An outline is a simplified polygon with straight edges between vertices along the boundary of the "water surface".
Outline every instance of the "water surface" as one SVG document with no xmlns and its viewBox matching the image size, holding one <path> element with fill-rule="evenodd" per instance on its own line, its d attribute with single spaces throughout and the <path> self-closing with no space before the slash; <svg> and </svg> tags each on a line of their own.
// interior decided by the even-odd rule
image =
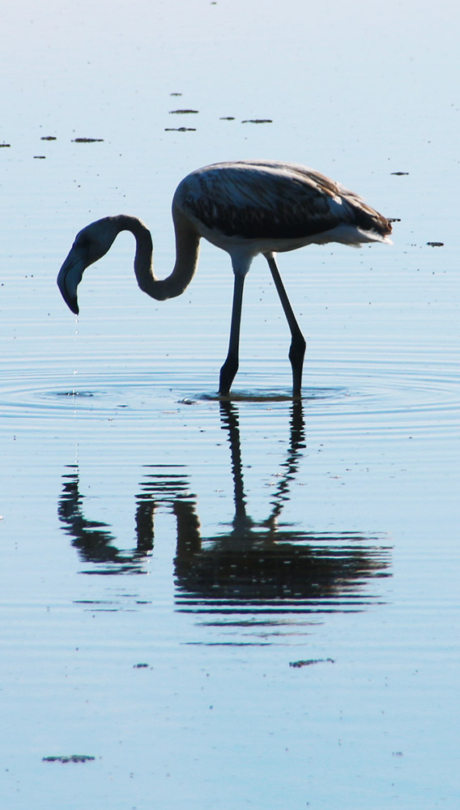
<svg viewBox="0 0 460 810">
<path fill-rule="evenodd" d="M 3 209 L 0 252 L 0 400 L 1 708 L 2 720 L 0 796 L 10 810 L 104 808 L 325 808 L 427 810 L 458 807 L 458 595 L 459 321 L 456 203 L 458 182 L 455 11 L 450 4 L 391 3 L 379 8 L 331 3 L 326 10 L 292 1 L 271 9 L 258 3 L 97 4 L 44 2 L 39 12 L 26 0 L 5 10 L 2 82 L 8 81 L 0 144 Z M 350 186 L 396 222 L 393 246 L 314 248 L 280 256 L 279 266 L 308 343 L 302 404 L 291 402 L 287 328 L 263 259 L 255 260 L 245 289 L 240 368 L 230 402 L 216 398 L 219 368 L 226 354 L 232 285 L 228 256 L 203 244 L 197 276 L 182 297 L 161 304 L 140 294 L 132 274 L 133 238 L 122 234 L 107 257 L 87 272 L 80 291 L 81 316 L 75 320 L 59 296 L 54 279 L 78 229 L 101 216 L 122 212 L 138 215 L 152 228 L 159 276 L 168 274 L 175 258 L 169 205 L 176 183 L 189 171 L 214 160 L 249 157 L 279 158 L 309 164 Z"/>
</svg>

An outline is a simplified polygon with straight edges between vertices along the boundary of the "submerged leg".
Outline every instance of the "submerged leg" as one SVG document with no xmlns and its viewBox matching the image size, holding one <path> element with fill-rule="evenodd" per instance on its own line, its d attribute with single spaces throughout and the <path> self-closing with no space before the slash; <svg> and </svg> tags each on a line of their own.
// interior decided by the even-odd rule
<svg viewBox="0 0 460 810">
<path fill-rule="evenodd" d="M 301 398 L 301 391 L 303 364 L 306 347 L 306 342 L 299 327 L 290 303 L 281 278 L 274 257 L 268 253 L 266 256 L 279 297 L 285 314 L 287 319 L 291 334 L 291 344 L 289 352 L 289 358 L 292 366 L 293 382 L 293 398 Z"/>
<path fill-rule="evenodd" d="M 224 396 L 229 394 L 231 386 L 238 369 L 239 361 L 239 345 L 241 314 L 244 283 L 245 276 L 235 273 L 234 280 L 234 289 L 230 336 L 228 354 L 220 372 L 220 381 L 219 394 Z"/>
</svg>

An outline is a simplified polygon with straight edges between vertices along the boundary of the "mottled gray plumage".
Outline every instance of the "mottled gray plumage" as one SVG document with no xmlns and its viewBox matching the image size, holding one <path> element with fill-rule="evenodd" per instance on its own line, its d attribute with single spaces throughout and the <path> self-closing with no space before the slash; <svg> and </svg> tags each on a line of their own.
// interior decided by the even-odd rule
<svg viewBox="0 0 460 810">
<path fill-rule="evenodd" d="M 191 173 L 179 185 L 173 201 L 186 215 L 190 215 L 210 229 L 231 237 L 242 237 L 246 239 L 299 239 L 319 236 L 342 225 L 358 228 L 369 235 L 375 234 L 374 239 L 379 241 L 391 233 L 391 225 L 388 220 L 365 203 L 359 196 L 318 172 L 300 165 L 267 161 L 241 161 L 237 162 L 214 164 Z"/>
</svg>

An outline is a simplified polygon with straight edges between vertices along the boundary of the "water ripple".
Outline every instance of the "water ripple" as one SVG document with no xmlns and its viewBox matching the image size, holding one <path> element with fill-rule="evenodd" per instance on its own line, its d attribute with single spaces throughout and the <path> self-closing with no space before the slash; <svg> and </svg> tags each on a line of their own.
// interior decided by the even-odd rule
<svg viewBox="0 0 460 810">
<path fill-rule="evenodd" d="M 460 376 L 458 366 L 450 361 L 431 361 L 380 362 L 340 363 L 340 367 L 325 363 L 318 370 L 313 363 L 308 367 L 303 392 L 303 403 L 307 418 L 311 418 L 329 433 L 376 434 L 411 430 L 428 435 L 448 434 L 459 421 L 460 407 Z M 194 373 L 172 368 L 161 372 L 107 373 L 96 372 L 69 380 L 69 374 L 23 370 L 17 373 L 8 368 L 4 372 L 0 389 L 0 415 L 7 420 L 53 420 L 78 416 L 109 418 L 121 413 L 129 420 L 145 419 L 146 413 L 167 409 L 194 411 L 212 406 L 219 398 L 212 393 L 215 382 L 215 374 Z M 254 374 L 247 374 L 256 387 L 251 389 L 237 386 L 230 399 L 258 409 L 284 408 L 289 398 L 289 390 L 274 386 L 265 373 Z M 320 384 L 314 386 L 307 385 L 312 378 Z"/>
</svg>

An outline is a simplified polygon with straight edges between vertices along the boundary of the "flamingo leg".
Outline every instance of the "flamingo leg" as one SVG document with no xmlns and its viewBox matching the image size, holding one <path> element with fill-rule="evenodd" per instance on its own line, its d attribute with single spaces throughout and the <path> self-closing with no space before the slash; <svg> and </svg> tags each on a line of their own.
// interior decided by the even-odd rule
<svg viewBox="0 0 460 810">
<path fill-rule="evenodd" d="M 219 394 L 225 396 L 229 394 L 231 386 L 238 369 L 239 363 L 239 349 L 240 329 L 242 305 L 244 282 L 245 277 L 243 274 L 235 273 L 234 278 L 234 287 L 233 300 L 229 346 L 227 357 L 220 371 L 220 381 Z"/>
<path fill-rule="evenodd" d="M 289 358 L 291 363 L 293 378 L 293 398 L 301 398 L 301 388 L 304 357 L 306 348 L 306 341 L 299 327 L 273 256 L 267 253 L 266 258 L 286 317 L 291 333 L 291 344 L 289 352 Z"/>
</svg>

